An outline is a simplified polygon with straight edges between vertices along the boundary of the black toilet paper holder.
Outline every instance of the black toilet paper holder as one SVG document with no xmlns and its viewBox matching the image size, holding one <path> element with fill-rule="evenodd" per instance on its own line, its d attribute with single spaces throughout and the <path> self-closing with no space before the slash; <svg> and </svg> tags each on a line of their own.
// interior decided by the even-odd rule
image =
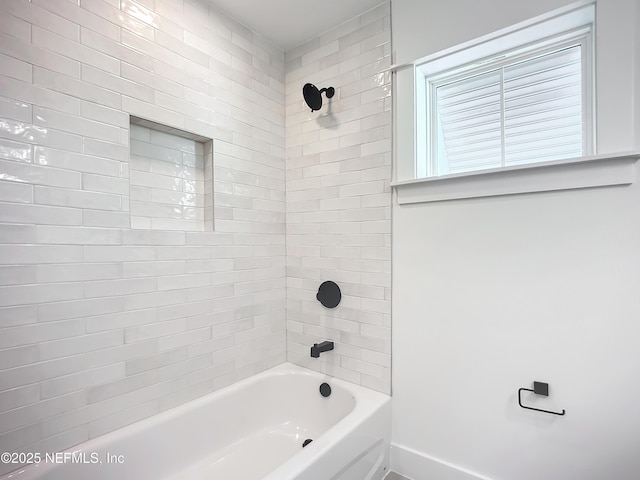
<svg viewBox="0 0 640 480">
<path fill-rule="evenodd" d="M 549 387 L 548 383 L 534 381 L 534 389 L 522 388 L 518 389 L 518 400 L 519 406 L 523 408 L 550 414 L 562 416 L 566 413 L 564 409 L 560 412 L 558 412 L 540 409 L 523 405 L 522 402 L 521 395 L 522 391 L 527 391 L 532 392 L 537 395 L 545 396 L 549 396 Z"/>
</svg>

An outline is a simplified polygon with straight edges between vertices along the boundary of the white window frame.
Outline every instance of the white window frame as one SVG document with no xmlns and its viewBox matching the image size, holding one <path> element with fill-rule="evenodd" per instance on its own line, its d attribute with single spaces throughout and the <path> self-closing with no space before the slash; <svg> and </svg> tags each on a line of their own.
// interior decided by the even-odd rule
<svg viewBox="0 0 640 480">
<path fill-rule="evenodd" d="M 438 147 L 441 142 L 435 138 L 438 134 L 437 121 L 437 110 L 435 106 L 436 90 L 439 86 L 498 69 L 532 58 L 573 46 L 581 46 L 582 90 L 582 112 L 583 120 L 582 139 L 584 156 L 591 155 L 595 152 L 595 124 L 593 116 L 594 95 L 593 88 L 593 58 L 591 26 L 589 25 L 562 34 L 550 37 L 502 52 L 496 56 L 486 57 L 459 67 L 446 70 L 432 75 L 426 74 L 422 71 L 424 86 L 418 84 L 418 88 L 425 88 L 424 109 L 419 109 L 419 115 L 425 115 L 425 127 L 426 135 L 418 135 L 426 144 L 419 149 L 425 153 L 416 160 L 423 165 L 416 165 L 417 178 L 424 177 L 431 178 L 449 174 L 442 171 L 445 166 L 438 164 Z M 502 135 L 503 149 L 505 140 L 503 130 Z M 503 164 L 501 168 L 509 168 Z"/>
<path fill-rule="evenodd" d="M 634 164 L 640 157 L 637 151 L 598 155 L 596 145 L 596 125 L 595 42 L 596 38 L 595 3 L 585 0 L 579 2 L 431 55 L 403 65 L 393 65 L 393 129 L 394 161 L 392 186 L 399 204 L 428 202 L 455 199 L 586 188 L 602 186 L 632 184 L 635 178 Z M 588 144 L 584 156 L 556 161 L 514 165 L 502 168 L 482 170 L 431 177 L 426 177 L 427 131 L 427 97 L 426 78 L 432 78 L 456 68 L 493 59 L 505 52 L 542 42 L 560 42 L 578 34 L 584 27 L 590 30 L 588 50 L 584 66 L 588 101 L 586 115 L 590 131 L 585 140 Z"/>
<path fill-rule="evenodd" d="M 597 151 L 595 143 L 597 136 L 595 130 L 595 52 L 593 39 L 595 27 L 595 6 L 590 4 L 583 7 L 515 31 L 475 45 L 426 60 L 415 64 L 416 86 L 416 141 L 415 178 L 439 178 L 432 163 L 436 157 L 435 147 L 437 143 L 433 141 L 433 136 L 436 131 L 434 117 L 436 113 L 433 102 L 435 88 L 442 83 L 491 70 L 543 52 L 578 43 L 581 45 L 583 92 L 583 146 L 584 156 L 593 155 Z"/>
</svg>

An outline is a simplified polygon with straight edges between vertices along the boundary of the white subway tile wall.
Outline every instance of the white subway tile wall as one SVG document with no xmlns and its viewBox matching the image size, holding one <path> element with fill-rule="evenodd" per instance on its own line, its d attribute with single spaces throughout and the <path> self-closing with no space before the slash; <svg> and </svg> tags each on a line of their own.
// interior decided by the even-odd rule
<svg viewBox="0 0 640 480">
<path fill-rule="evenodd" d="M 58 451 L 195 398 L 286 360 L 285 164 L 285 54 L 215 9 L 205 0 L 110 1 L 9 0 L 0 2 L 0 348 L 0 443 L 3 451 Z M 207 232 L 129 229 L 140 210 L 132 203 L 146 197 L 158 208 L 173 201 L 149 175 L 161 165 L 138 162 L 138 128 L 129 129 L 130 114 L 215 139 L 203 156 L 213 152 L 213 170 L 205 168 L 197 188 L 208 190 L 193 211 L 182 210 L 183 218 L 194 215 Z M 184 165 L 195 166 L 195 152 L 178 148 Z M 153 214 L 147 227 L 171 229 L 170 223 L 153 225 Z M 0 474 L 16 467 L 0 464 Z"/>
<path fill-rule="evenodd" d="M 386 70 L 390 65 L 390 8 L 388 2 L 286 53 L 287 261 L 287 354 L 289 361 L 390 394 L 391 286 L 391 95 L 390 73 Z M 330 101 L 323 95 L 323 108 L 312 113 L 301 97 L 304 83 L 312 83 L 319 88 L 333 86 L 336 94 Z M 334 309 L 326 309 L 316 299 L 317 288 L 325 280 L 335 281 L 342 289 L 342 303 Z M 332 339 L 336 349 L 317 358 L 310 358 L 310 345 Z"/>
</svg>

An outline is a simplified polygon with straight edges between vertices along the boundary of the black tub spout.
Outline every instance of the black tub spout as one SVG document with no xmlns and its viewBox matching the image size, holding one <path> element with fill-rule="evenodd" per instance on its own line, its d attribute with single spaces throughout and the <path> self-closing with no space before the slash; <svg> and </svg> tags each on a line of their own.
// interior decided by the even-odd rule
<svg viewBox="0 0 640 480">
<path fill-rule="evenodd" d="M 324 341 L 319 344 L 314 344 L 311 348 L 311 357 L 316 358 L 320 357 L 320 353 L 333 350 L 334 348 L 334 342 L 330 341 Z"/>
</svg>

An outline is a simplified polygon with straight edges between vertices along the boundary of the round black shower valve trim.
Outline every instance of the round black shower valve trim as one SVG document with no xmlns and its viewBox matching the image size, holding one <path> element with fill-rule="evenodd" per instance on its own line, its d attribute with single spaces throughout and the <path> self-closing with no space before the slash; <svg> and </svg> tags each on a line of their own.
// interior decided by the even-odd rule
<svg viewBox="0 0 640 480">
<path fill-rule="evenodd" d="M 325 281 L 319 286 L 318 291 L 316 295 L 316 299 L 326 308 L 334 308 L 338 306 L 340 302 L 342 297 L 340 288 L 335 282 L 331 281 Z"/>
</svg>

